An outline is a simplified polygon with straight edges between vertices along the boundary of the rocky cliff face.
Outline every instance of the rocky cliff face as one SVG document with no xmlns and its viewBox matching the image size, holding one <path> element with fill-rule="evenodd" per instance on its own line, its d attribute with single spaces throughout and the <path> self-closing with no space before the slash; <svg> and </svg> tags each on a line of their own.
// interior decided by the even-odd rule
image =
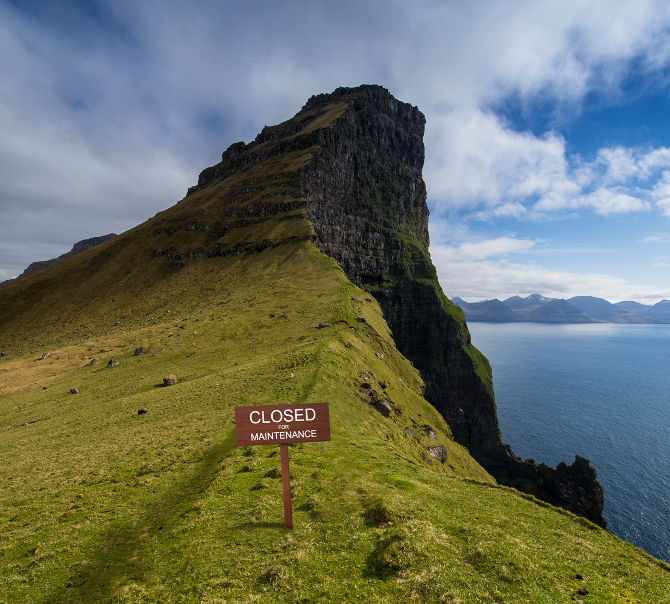
<svg viewBox="0 0 670 604">
<path fill-rule="evenodd" d="M 236 143 L 223 154 L 221 163 L 204 171 L 188 195 L 216 185 L 219 178 L 250 173 L 253 164 L 276 162 L 275 171 L 259 173 L 255 178 L 241 178 L 240 196 L 230 200 L 224 213 L 229 223 L 208 223 L 200 229 L 221 235 L 239 218 L 293 213 L 297 208 L 312 222 L 314 245 L 339 262 L 347 276 L 378 299 L 399 350 L 419 369 L 426 385 L 425 396 L 446 418 L 454 435 L 497 480 L 584 516 L 603 526 L 603 491 L 589 462 L 578 456 L 571 467 L 561 463 L 557 469 L 519 458 L 501 441 L 489 362 L 472 344 L 462 311 L 444 296 L 429 255 L 428 214 L 425 185 L 422 179 L 424 116 L 416 107 L 395 100 L 385 88 L 363 85 L 313 97 L 293 119 L 272 128 L 265 128 L 252 144 Z M 208 254 L 228 253 L 241 247 L 226 249 L 211 243 Z"/>
<path fill-rule="evenodd" d="M 354 97 L 348 107 L 324 134 L 319 149 L 301 172 L 303 194 L 308 201 L 307 215 L 316 230 L 315 245 L 338 260 L 351 280 L 367 288 L 379 301 L 399 349 L 420 370 L 426 385 L 425 396 L 446 418 L 456 439 L 466 445 L 477 460 L 499 480 L 578 513 L 602 525 L 603 490 L 587 460 L 578 457 L 572 467 L 561 464 L 557 470 L 520 459 L 501 441 L 488 361 L 472 346 L 462 312 L 444 296 L 428 253 L 428 210 L 422 172 L 424 158 L 423 135 L 425 118 L 416 108 L 396 100 L 383 88 L 370 86 L 356 89 L 339 89 L 332 94 L 313 97 L 304 108 L 324 107 L 343 97 Z"/>
</svg>

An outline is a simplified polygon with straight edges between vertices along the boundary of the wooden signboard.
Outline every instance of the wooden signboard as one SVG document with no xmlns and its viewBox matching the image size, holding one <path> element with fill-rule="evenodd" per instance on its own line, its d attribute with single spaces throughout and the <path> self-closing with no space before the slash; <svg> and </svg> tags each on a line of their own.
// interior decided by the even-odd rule
<svg viewBox="0 0 670 604">
<path fill-rule="evenodd" d="M 330 441 L 329 407 L 327 402 L 313 404 L 277 405 L 235 407 L 235 413 L 237 446 L 248 446 L 270 444 L 283 444 L 305 442 Z"/>
<path fill-rule="evenodd" d="M 330 441 L 329 403 L 289 404 L 235 407 L 236 434 L 237 446 L 249 446 L 273 444 L 279 444 L 281 453 L 281 466 L 283 489 L 284 515 L 286 528 L 293 528 L 290 489 L 290 478 L 288 448 L 289 443 Z"/>
</svg>

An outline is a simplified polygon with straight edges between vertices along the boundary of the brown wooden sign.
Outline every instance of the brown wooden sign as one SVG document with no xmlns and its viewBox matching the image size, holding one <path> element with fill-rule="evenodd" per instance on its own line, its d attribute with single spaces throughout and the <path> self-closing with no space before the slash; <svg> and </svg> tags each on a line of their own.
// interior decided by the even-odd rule
<svg viewBox="0 0 670 604">
<path fill-rule="evenodd" d="M 235 407 L 235 415 L 237 446 L 246 446 L 306 442 L 331 441 L 330 431 L 329 408 L 328 403 L 314 403 L 310 404 L 272 405 Z"/>
<path fill-rule="evenodd" d="M 328 403 L 309 404 L 251 406 L 235 407 L 235 417 L 237 446 L 242 446 L 276 444 L 280 445 L 285 528 L 293 529 L 288 448 L 289 443 L 331 441 L 330 430 L 329 407 Z"/>
</svg>

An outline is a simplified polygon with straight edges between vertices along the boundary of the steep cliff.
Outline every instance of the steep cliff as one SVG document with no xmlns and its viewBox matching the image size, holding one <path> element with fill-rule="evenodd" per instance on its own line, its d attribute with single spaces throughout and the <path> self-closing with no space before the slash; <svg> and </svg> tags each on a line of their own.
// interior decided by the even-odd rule
<svg viewBox="0 0 670 604">
<path fill-rule="evenodd" d="M 510 485 L 591 519 L 602 526 L 603 490 L 588 462 L 578 457 L 571 467 L 561 464 L 556 470 L 517 458 L 501 440 L 489 362 L 472 344 L 462 310 L 451 303 L 443 293 L 429 255 L 428 211 L 423 173 L 425 116 L 415 107 L 398 101 L 380 86 L 361 86 L 312 97 L 294 118 L 277 126 L 265 128 L 251 144 L 235 143 L 224 153 L 220 163 L 201 172 L 198 185 L 189 189 L 189 196 L 214 186 L 221 178 L 241 173 L 240 194 L 229 200 L 226 223 L 186 223 L 170 227 L 210 230 L 213 240 L 247 223 L 272 215 L 293 216 L 297 209 L 313 224 L 313 244 L 338 261 L 350 280 L 369 291 L 379 302 L 398 348 L 418 368 L 425 383 L 425 396 L 447 420 L 457 441 L 467 446 L 473 456 L 502 483 Z M 178 251 L 169 245 L 158 252 L 180 260 L 200 254 L 217 255 L 272 245 L 272 240 L 252 241 L 237 236 L 228 243 L 207 243 L 208 249 Z M 263 163 L 264 171 L 252 177 L 250 166 Z M 267 171 L 268 160 L 276 162 L 275 170 Z"/>
</svg>

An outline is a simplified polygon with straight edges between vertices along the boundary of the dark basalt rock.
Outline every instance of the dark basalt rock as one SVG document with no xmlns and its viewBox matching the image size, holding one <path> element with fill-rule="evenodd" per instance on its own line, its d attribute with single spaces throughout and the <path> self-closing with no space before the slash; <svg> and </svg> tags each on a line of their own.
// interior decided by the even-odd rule
<svg viewBox="0 0 670 604">
<path fill-rule="evenodd" d="M 417 108 L 394 99 L 386 89 L 376 86 L 363 86 L 356 89 L 339 89 L 330 95 L 313 96 L 304 109 L 324 106 L 344 97 L 352 99 L 346 110 L 327 128 L 320 131 L 319 145 L 310 162 L 302 170 L 302 192 L 308 201 L 307 216 L 315 227 L 314 245 L 337 260 L 350 280 L 368 290 L 379 302 L 399 350 L 419 369 L 426 385 L 425 397 L 440 411 L 450 425 L 453 435 L 498 481 L 523 490 L 590 519 L 603 527 L 603 490 L 592 467 L 581 457 L 571 466 L 561 464 L 555 471 L 547 466 L 537 468 L 514 455 L 502 441 L 497 416 L 490 366 L 486 358 L 472 345 L 463 312 L 449 301 L 442 291 L 428 252 L 428 209 L 422 171 L 424 160 L 423 138 L 425 118 Z"/>
<path fill-rule="evenodd" d="M 440 445 L 435 447 L 428 447 L 427 450 L 429 455 L 442 463 L 446 462 L 448 458 L 448 451 L 444 445 Z"/>
<path fill-rule="evenodd" d="M 423 427 L 423 428 L 426 434 L 431 440 L 435 441 L 436 439 L 436 434 L 435 429 L 431 426 L 427 424 L 426 423 Z"/>
<path fill-rule="evenodd" d="M 384 400 L 378 400 L 375 404 L 375 408 L 385 417 L 389 417 L 393 411 L 388 401 Z"/>
</svg>

